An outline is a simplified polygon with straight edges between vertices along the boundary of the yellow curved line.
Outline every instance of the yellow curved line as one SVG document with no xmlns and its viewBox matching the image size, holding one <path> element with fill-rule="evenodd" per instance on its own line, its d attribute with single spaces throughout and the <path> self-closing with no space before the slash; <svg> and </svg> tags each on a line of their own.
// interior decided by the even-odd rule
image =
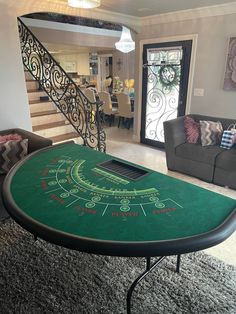
<svg viewBox="0 0 236 314">
<path fill-rule="evenodd" d="M 122 191 L 113 190 L 113 191 L 97 187 L 98 186 L 95 186 L 88 181 L 87 182 L 81 179 L 81 178 L 78 173 L 79 173 L 79 169 L 81 166 L 81 165 L 85 163 L 85 160 L 78 160 L 73 166 L 71 170 L 71 176 L 74 181 L 78 182 L 81 186 L 91 191 L 96 192 L 103 194 L 121 196 L 133 196 L 135 192 L 135 195 L 141 195 L 153 193 L 159 192 L 154 188 L 146 189 L 145 190 L 127 191 L 126 190 Z M 76 180 L 75 178 L 76 176 Z"/>
</svg>

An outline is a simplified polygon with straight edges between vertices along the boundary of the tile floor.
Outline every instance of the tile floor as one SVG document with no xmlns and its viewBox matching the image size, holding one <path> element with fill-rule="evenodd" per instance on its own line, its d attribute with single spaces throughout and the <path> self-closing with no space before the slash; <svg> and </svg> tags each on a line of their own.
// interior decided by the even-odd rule
<svg viewBox="0 0 236 314">
<path fill-rule="evenodd" d="M 236 191 L 228 188 L 220 187 L 180 173 L 168 171 L 166 164 L 164 151 L 134 142 L 132 138 L 132 129 L 128 130 L 123 128 L 118 129 L 115 125 L 114 127 L 106 127 L 105 130 L 107 137 L 107 153 L 115 156 L 146 167 L 171 176 L 181 179 L 185 181 L 230 197 L 236 199 Z M 234 234 L 222 243 L 204 251 L 230 264 L 236 265 L 236 231 Z"/>
</svg>

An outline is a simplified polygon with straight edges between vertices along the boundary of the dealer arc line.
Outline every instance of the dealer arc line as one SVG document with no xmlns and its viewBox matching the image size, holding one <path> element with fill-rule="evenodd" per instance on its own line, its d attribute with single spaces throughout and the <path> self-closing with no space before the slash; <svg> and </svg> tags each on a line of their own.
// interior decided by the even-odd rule
<svg viewBox="0 0 236 314">
<path fill-rule="evenodd" d="M 184 208 L 172 199 L 159 200 L 159 192 L 154 188 L 150 188 L 142 190 L 138 190 L 134 189 L 130 190 L 124 189 L 106 189 L 106 187 L 100 188 L 95 184 L 89 181 L 84 174 L 86 167 L 86 160 L 78 160 L 72 161 L 70 156 L 64 156 L 65 159 L 57 158 L 57 164 L 55 158 L 53 161 L 54 166 L 58 168 L 49 170 L 50 173 L 55 174 L 55 176 L 47 177 L 43 177 L 40 179 L 44 179 L 44 190 L 45 188 L 45 180 L 50 180 L 49 184 L 53 185 L 58 184 L 60 188 L 51 190 L 46 192 L 48 194 L 57 190 L 61 190 L 65 191 L 59 195 L 64 199 L 71 196 L 76 198 L 65 206 L 67 207 L 76 205 L 77 201 L 83 200 L 86 201 L 85 207 L 91 208 L 99 205 L 106 206 L 100 212 L 103 217 L 107 213 L 107 209 L 110 207 L 109 213 L 114 211 L 114 206 L 120 206 L 120 212 L 130 212 L 136 206 L 140 207 L 143 215 L 147 216 L 146 212 L 143 206 L 151 205 L 157 208 L 169 207 L 163 203 L 169 201 L 175 203 L 179 208 Z M 104 195 L 109 195 L 116 196 L 116 198 L 121 198 L 119 204 L 117 201 L 108 203 L 103 201 Z M 68 180 L 68 175 L 70 175 L 70 181 L 73 180 L 75 184 L 72 189 L 68 190 L 63 184 L 68 184 L 69 178 Z M 75 188 L 77 188 L 77 192 L 80 190 L 89 194 L 89 198 L 79 196 L 74 193 Z M 105 178 L 110 175 L 103 170 L 101 171 L 96 171 L 101 177 L 105 174 Z M 99 198 L 94 201 L 91 197 L 91 191 L 96 193 Z M 135 198 L 142 197 L 142 202 L 137 203 L 132 202 L 132 199 L 137 199 Z M 67 175 L 67 180 L 63 178 L 59 178 L 66 173 Z M 148 212 L 153 213 L 152 208 Z M 131 218 L 138 215 L 130 215 Z M 111 173 L 112 177 L 116 177 L 114 174 Z M 120 181 L 124 179 L 117 177 Z M 127 185 L 129 181 L 124 180 Z M 148 198 L 149 201 L 143 201 Z M 94 171 L 95 167 L 91 170 Z M 44 169 L 42 172 L 45 173 Z"/>
</svg>

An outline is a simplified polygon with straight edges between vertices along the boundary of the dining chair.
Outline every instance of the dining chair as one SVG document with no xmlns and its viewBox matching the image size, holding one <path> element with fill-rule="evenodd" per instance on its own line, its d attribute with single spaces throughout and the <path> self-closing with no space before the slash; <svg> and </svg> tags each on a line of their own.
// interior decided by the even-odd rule
<svg viewBox="0 0 236 314">
<path fill-rule="evenodd" d="M 124 124 L 125 117 L 127 120 L 127 127 L 129 130 L 131 123 L 131 122 L 134 116 L 134 114 L 131 110 L 131 104 L 129 95 L 126 94 L 122 92 L 117 94 L 116 94 L 118 105 L 118 112 L 119 117 L 118 128 L 120 125 L 121 118 Z"/>
<path fill-rule="evenodd" d="M 95 91 L 91 88 L 86 88 L 83 92 L 84 94 L 88 99 L 91 103 L 92 105 L 91 107 L 92 109 L 88 114 L 92 122 L 94 121 L 97 112 L 97 108 L 96 104 L 97 102 L 96 95 Z M 98 113 L 100 117 L 101 122 L 103 120 L 102 116 L 101 105 L 98 110 Z"/>
<path fill-rule="evenodd" d="M 85 95 L 91 103 L 95 103 L 96 102 L 96 98 L 94 90 L 90 89 L 91 88 L 87 88 L 83 91 Z"/>
<path fill-rule="evenodd" d="M 115 115 L 118 113 L 118 109 L 112 107 L 112 103 L 110 94 L 108 92 L 102 91 L 104 92 L 99 92 L 98 95 L 101 102 L 103 103 L 102 106 L 103 111 L 104 115 L 109 116 L 109 126 L 111 126 L 113 120 L 114 122 L 114 120 Z"/>
</svg>

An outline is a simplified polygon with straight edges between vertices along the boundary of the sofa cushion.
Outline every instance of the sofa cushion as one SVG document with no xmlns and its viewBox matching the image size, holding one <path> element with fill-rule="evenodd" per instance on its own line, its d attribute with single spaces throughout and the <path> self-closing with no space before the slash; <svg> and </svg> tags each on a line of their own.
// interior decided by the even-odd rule
<svg viewBox="0 0 236 314">
<path fill-rule="evenodd" d="M 223 131 L 223 129 L 222 125 L 220 121 L 214 122 L 216 121 L 206 121 L 200 120 L 201 141 L 202 146 L 216 145 L 220 143 Z"/>
<path fill-rule="evenodd" d="M 2 174 L 6 173 L 12 168 L 15 163 L 22 159 L 27 155 L 28 149 L 28 139 L 23 139 L 25 140 L 17 141 L 11 141 L 0 143 L 0 174 Z"/>
<path fill-rule="evenodd" d="M 200 126 L 199 122 L 197 122 L 192 118 L 188 116 L 185 116 L 184 119 L 184 127 L 186 135 L 186 139 L 188 143 L 197 143 L 199 139 L 200 133 Z"/>
<path fill-rule="evenodd" d="M 184 143 L 176 147 L 176 156 L 195 161 L 209 164 L 214 165 L 216 156 L 224 150 L 219 147 L 220 146 L 205 146 L 205 147 L 199 144 Z"/>
<path fill-rule="evenodd" d="M 222 152 L 217 156 L 215 165 L 218 169 L 219 168 L 226 170 L 230 172 L 236 171 L 236 148 L 232 148 L 229 150 L 225 150 Z"/>
</svg>

